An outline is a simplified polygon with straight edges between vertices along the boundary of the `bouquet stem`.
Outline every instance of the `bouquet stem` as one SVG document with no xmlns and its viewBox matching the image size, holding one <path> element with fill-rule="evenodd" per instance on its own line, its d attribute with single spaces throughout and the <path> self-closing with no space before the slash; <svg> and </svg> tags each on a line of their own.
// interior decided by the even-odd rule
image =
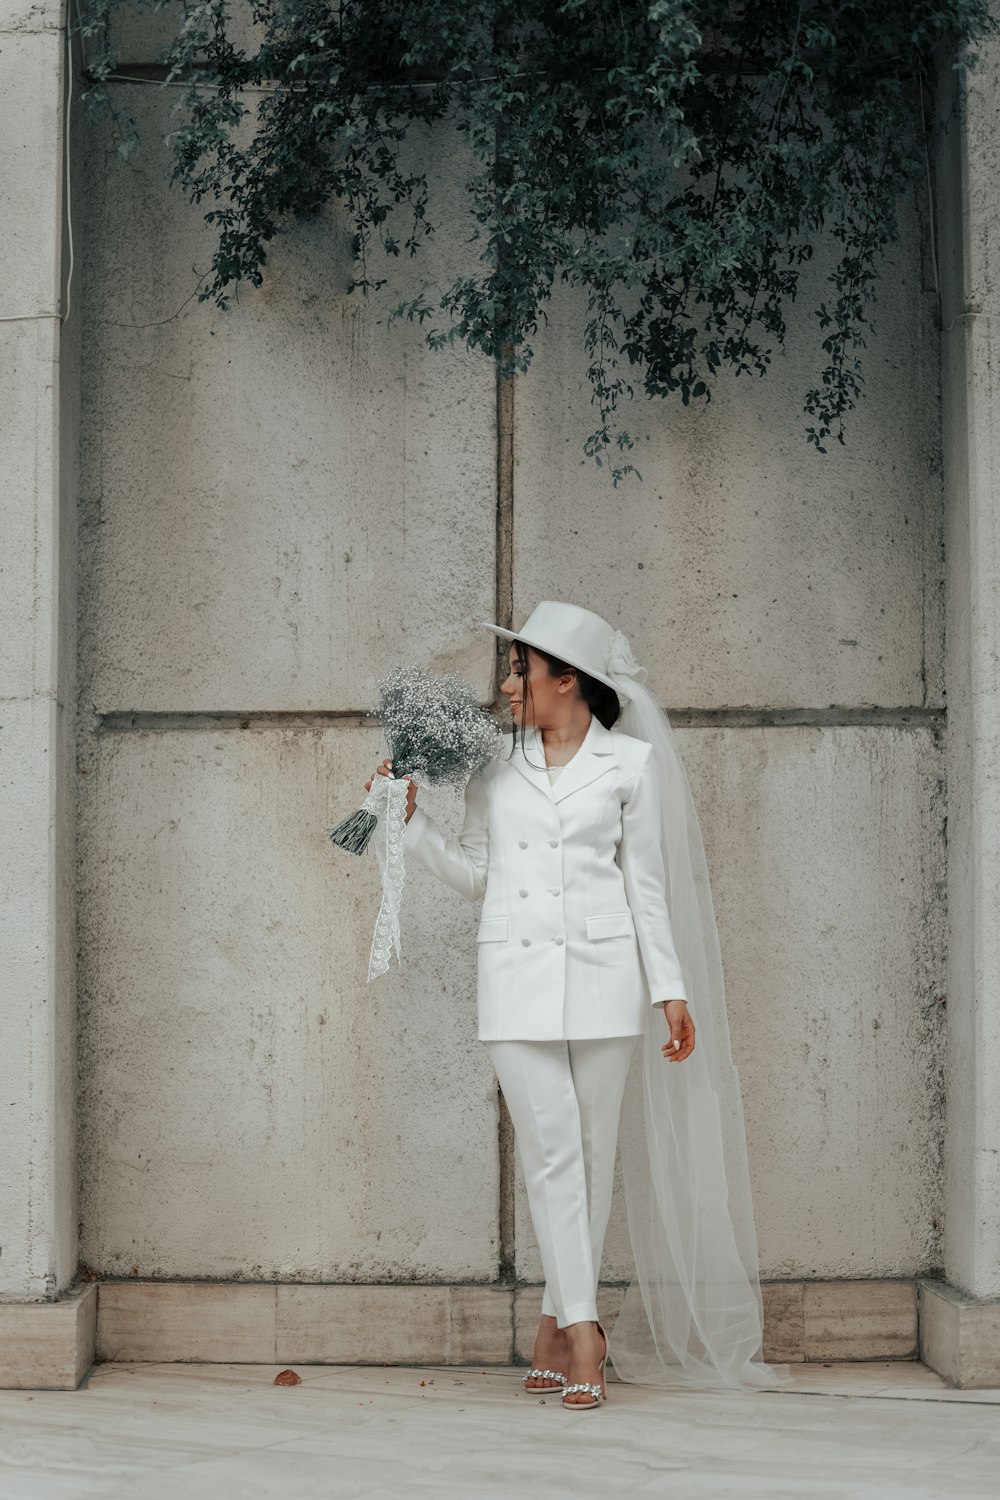
<svg viewBox="0 0 1000 1500">
<path fill-rule="evenodd" d="M 326 830 L 331 842 L 338 847 L 359 855 L 365 851 L 375 830 L 380 812 L 385 808 L 385 788 L 378 783 L 386 780 L 399 782 L 403 777 L 394 772 L 385 778 L 376 773 L 370 790 L 361 807 L 334 827 Z"/>
<path fill-rule="evenodd" d="M 332 828 L 327 830 L 328 836 L 335 845 L 355 854 L 363 854 L 377 825 L 377 818 L 370 811 L 360 808 Z"/>
</svg>

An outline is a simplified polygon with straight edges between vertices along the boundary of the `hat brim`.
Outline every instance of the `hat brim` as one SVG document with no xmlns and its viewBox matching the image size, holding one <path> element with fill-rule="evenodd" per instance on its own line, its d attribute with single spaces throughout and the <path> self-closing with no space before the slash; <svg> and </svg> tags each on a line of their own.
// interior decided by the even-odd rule
<svg viewBox="0 0 1000 1500">
<path fill-rule="evenodd" d="M 520 640 L 526 644 L 556 656 L 617 692 L 618 688 L 614 681 L 604 674 L 583 663 L 573 661 L 561 650 L 554 649 L 551 643 L 536 639 L 525 633 L 512 631 L 489 622 L 480 622 L 483 627 L 508 640 Z"/>
</svg>

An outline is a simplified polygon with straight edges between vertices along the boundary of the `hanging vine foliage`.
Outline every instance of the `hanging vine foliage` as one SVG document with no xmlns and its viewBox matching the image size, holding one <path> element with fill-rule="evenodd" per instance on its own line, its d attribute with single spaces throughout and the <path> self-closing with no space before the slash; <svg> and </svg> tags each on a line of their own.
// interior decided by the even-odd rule
<svg viewBox="0 0 1000 1500">
<path fill-rule="evenodd" d="M 252 0 L 183 0 L 176 35 L 159 54 L 164 84 L 179 87 L 181 124 L 166 137 L 173 154 L 172 178 L 218 233 L 211 269 L 197 296 L 224 309 L 241 281 L 261 286 L 269 241 L 333 200 L 349 214 L 356 232 L 353 292 L 381 288 L 375 253 L 416 255 L 436 227 L 433 189 L 425 174 L 404 169 L 400 147 L 412 125 L 444 122 L 468 139 L 476 166 L 465 184 L 471 242 L 479 241 L 482 270 L 393 308 L 389 319 L 431 320 L 426 342 L 435 349 L 458 339 L 493 359 L 500 377 L 528 370 L 534 337 L 556 278 L 588 294 L 584 347 L 600 423 L 583 448 L 617 483 L 636 466 L 618 460 L 633 441 L 616 423 L 632 370 L 646 395 L 708 401 L 719 369 L 763 375 L 786 333 L 785 310 L 817 245 L 833 240 L 840 250 L 827 299 L 816 308 L 824 366 L 805 397 L 806 437 L 822 453 L 830 435 L 844 443 L 844 417 L 862 395 L 861 361 L 883 253 L 898 237 L 896 205 L 926 172 L 933 139 L 932 60 L 936 49 L 950 67 L 974 67 L 976 43 L 997 29 L 988 0 L 826 0 L 823 4 L 792 0 L 551 0 Z M 85 37 L 88 117 L 111 113 L 125 157 L 141 145 L 134 120 L 121 109 L 108 22 L 123 7 L 171 11 L 169 0 L 80 0 L 75 27 Z"/>
</svg>

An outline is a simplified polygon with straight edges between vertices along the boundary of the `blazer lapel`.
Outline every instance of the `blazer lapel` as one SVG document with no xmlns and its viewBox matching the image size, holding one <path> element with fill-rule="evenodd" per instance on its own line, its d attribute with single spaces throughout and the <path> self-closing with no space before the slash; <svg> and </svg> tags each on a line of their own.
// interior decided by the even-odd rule
<svg viewBox="0 0 1000 1500">
<path fill-rule="evenodd" d="M 528 725 L 524 732 L 523 754 L 521 744 L 516 748 L 508 764 L 512 765 L 530 785 L 537 787 L 549 800 L 553 801 L 553 787 L 546 768 L 544 748 L 539 734 L 534 725 Z"/>
<path fill-rule="evenodd" d="M 593 715 L 586 735 L 577 752 L 551 784 L 555 802 L 559 803 L 567 796 L 587 785 L 618 763 L 613 734 Z"/>
<path fill-rule="evenodd" d="M 529 783 L 535 786 L 552 801 L 558 803 L 566 796 L 588 784 L 618 763 L 613 734 L 592 714 L 590 726 L 578 750 L 553 783 L 546 768 L 544 746 L 540 733 L 534 725 L 527 726 L 524 738 L 524 755 L 517 748 L 510 762 Z"/>
</svg>

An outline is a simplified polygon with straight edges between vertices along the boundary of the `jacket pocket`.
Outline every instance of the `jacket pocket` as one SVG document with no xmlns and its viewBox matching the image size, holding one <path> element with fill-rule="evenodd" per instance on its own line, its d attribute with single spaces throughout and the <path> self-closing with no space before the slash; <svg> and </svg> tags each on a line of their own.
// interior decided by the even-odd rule
<svg viewBox="0 0 1000 1500">
<path fill-rule="evenodd" d="M 611 937 L 630 936 L 634 933 L 634 922 L 630 909 L 625 911 L 605 914 L 589 915 L 585 919 L 588 938 L 592 940 Z"/>
<path fill-rule="evenodd" d="M 508 918 L 503 916 L 485 918 L 481 920 L 477 935 L 477 942 L 490 941 L 506 941 L 508 937 Z"/>
</svg>

